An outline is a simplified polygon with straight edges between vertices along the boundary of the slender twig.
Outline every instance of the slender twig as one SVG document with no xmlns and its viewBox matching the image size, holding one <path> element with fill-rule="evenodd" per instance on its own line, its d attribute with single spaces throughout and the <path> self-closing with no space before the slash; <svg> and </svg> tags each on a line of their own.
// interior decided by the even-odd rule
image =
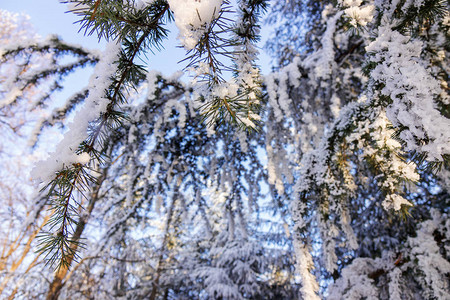
<svg viewBox="0 0 450 300">
<path fill-rule="evenodd" d="M 94 10 L 90 18 L 90 21 L 93 21 L 96 14 L 98 8 L 100 4 L 101 0 L 97 0 L 95 4 L 94 5 Z"/>
<path fill-rule="evenodd" d="M 109 104 L 115 103 L 117 97 L 126 78 L 130 69 L 131 69 L 134 60 L 137 54 L 141 49 L 142 44 L 151 32 L 150 26 L 155 26 L 158 22 L 161 17 L 166 13 L 170 6 L 167 4 L 162 11 L 158 14 L 153 22 L 149 25 L 149 29 L 145 31 L 138 41 L 136 47 L 131 55 L 127 60 L 128 62 L 126 67 L 121 76 L 119 81 L 116 86 L 111 100 L 113 101 Z M 92 139 L 87 150 L 88 153 L 92 151 L 95 143 L 102 129 L 106 123 L 107 119 L 107 114 L 105 114 L 101 122 L 97 127 Z M 107 113 L 111 113 L 113 105 L 108 105 L 107 109 Z"/>
</svg>

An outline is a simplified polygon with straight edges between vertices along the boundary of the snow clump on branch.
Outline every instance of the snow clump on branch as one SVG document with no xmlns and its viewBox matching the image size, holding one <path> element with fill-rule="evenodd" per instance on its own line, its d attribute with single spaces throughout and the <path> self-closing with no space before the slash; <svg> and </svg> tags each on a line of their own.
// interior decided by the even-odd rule
<svg viewBox="0 0 450 300">
<path fill-rule="evenodd" d="M 363 0 L 340 0 L 338 3 L 344 7 L 348 7 L 344 11 L 346 16 L 350 19 L 350 24 L 355 27 L 360 26 L 365 26 L 373 20 L 375 9 L 375 5 L 366 5 L 361 7 Z"/>
<path fill-rule="evenodd" d="M 72 122 L 68 125 L 68 129 L 63 138 L 56 147 L 56 151 L 46 160 L 41 161 L 37 163 L 31 173 L 32 178 L 46 182 L 51 180 L 55 175 L 55 173 L 72 164 L 85 164 L 89 162 L 90 158 L 89 154 L 85 152 L 76 154 L 80 144 L 88 138 L 88 130 L 89 124 L 99 118 L 106 110 L 110 100 L 106 98 L 105 92 L 110 84 L 117 70 L 117 61 L 120 50 L 120 45 L 115 42 L 110 42 L 107 46 L 104 54 L 95 68 L 95 72 L 90 79 L 89 84 L 89 95 L 85 101 L 84 105 L 76 114 Z"/>
<path fill-rule="evenodd" d="M 197 44 L 204 31 L 214 19 L 218 17 L 222 3 L 222 0 L 168 0 L 169 5 L 174 14 L 176 26 L 179 28 L 179 34 L 178 38 L 183 45 L 188 50 L 193 49 Z"/>
</svg>

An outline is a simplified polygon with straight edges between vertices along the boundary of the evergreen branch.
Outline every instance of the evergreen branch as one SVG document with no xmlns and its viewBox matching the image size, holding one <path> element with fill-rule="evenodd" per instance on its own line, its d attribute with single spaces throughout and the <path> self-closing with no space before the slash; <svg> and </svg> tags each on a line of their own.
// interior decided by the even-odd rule
<svg viewBox="0 0 450 300">
<path fill-rule="evenodd" d="M 49 222 L 50 230 L 58 226 L 58 228 L 54 234 L 47 232 L 41 233 L 38 237 L 40 241 L 38 252 L 42 252 L 46 253 L 45 258 L 50 266 L 57 265 L 55 269 L 65 268 L 69 267 L 70 261 L 79 257 L 74 250 L 74 247 L 83 246 L 80 242 L 70 237 L 73 232 L 73 225 L 76 225 L 77 223 L 73 216 L 76 212 L 75 208 L 70 201 L 75 201 L 74 196 L 74 192 L 82 189 L 82 180 L 83 166 L 78 164 L 71 169 L 67 169 L 62 171 L 57 174 L 55 180 L 48 185 L 49 189 L 48 196 L 51 200 L 51 208 L 53 212 Z"/>
<path fill-rule="evenodd" d="M 259 102 L 263 99 L 260 89 L 261 84 L 257 70 L 254 64 L 255 56 L 254 52 L 255 45 L 250 45 L 259 41 L 258 28 L 259 14 L 265 10 L 267 1 L 243 1 L 240 6 L 242 7 L 242 19 L 235 25 L 228 24 L 224 13 L 228 12 L 226 8 L 222 8 L 217 18 L 211 21 L 194 49 L 190 50 L 184 60 L 190 61 L 186 68 L 197 67 L 206 68 L 204 72 L 197 75 L 199 82 L 204 82 L 208 87 L 208 92 L 202 94 L 199 100 L 204 102 L 201 106 L 201 114 L 204 121 L 208 126 L 221 125 L 229 122 L 243 129 L 252 130 L 257 128 L 261 106 Z M 222 74 L 223 71 L 232 71 L 234 75 L 233 81 L 227 83 Z M 231 59 L 235 66 L 231 67 L 226 66 L 217 58 L 221 56 Z M 232 32 L 237 36 L 233 38 L 222 38 L 221 35 Z M 226 48 L 241 46 L 242 50 L 230 50 Z M 227 95 L 223 95 L 223 89 L 234 91 Z"/>
<path fill-rule="evenodd" d="M 392 29 L 402 32 L 409 30 L 412 35 L 415 36 L 419 35 L 423 30 L 424 28 L 428 28 L 431 24 L 435 22 L 439 19 L 444 17 L 448 12 L 448 8 L 445 0 L 425 0 L 419 4 L 419 7 L 412 3 L 407 7 L 406 11 L 402 8 L 403 9 L 398 8 L 395 12 L 395 17 L 400 21 Z"/>
<path fill-rule="evenodd" d="M 131 54 L 126 60 L 126 65 L 123 70 L 119 80 L 116 84 L 114 88 L 113 94 L 111 98 L 111 102 L 108 104 L 107 109 L 100 123 L 96 128 L 94 133 L 92 137 L 88 143 L 89 144 L 88 149 L 93 149 L 95 143 L 100 133 L 107 122 L 109 117 L 113 112 L 114 105 L 117 103 L 117 100 L 123 85 L 129 73 L 134 65 L 133 62 L 137 54 L 142 50 L 141 47 L 144 42 L 152 32 L 149 28 L 141 36 L 137 42 L 134 50 Z M 151 29 L 156 29 L 160 18 L 168 11 L 169 7 L 167 4 L 162 11 L 157 15 L 152 25 Z"/>
<path fill-rule="evenodd" d="M 27 97 L 27 93 L 41 85 L 47 81 L 51 81 L 44 93 L 32 104 L 36 107 L 42 107 L 53 92 L 62 88 L 61 81 L 68 75 L 78 69 L 98 63 L 99 58 L 97 52 L 90 51 L 78 46 L 63 42 L 58 38 L 54 36 L 46 40 L 38 43 L 30 42 L 12 47 L 6 47 L 0 61 L 0 66 L 18 59 L 25 59 L 25 63 L 21 64 L 20 72 L 10 75 L 15 78 L 14 83 L 22 93 L 12 100 L 8 101 L 8 106 L 12 106 L 20 103 L 20 99 Z M 29 65 L 33 65 L 36 54 L 51 54 L 51 60 L 49 65 L 42 65 L 35 69 L 29 68 Z M 66 64 L 60 64 L 59 59 L 63 60 L 66 55 L 74 56 L 76 61 Z M 10 89 L 10 86 L 4 86 L 5 89 Z"/>
<path fill-rule="evenodd" d="M 72 195 L 75 189 L 81 194 L 83 190 L 88 188 L 91 183 L 95 182 L 95 178 L 90 175 L 85 169 L 87 167 L 80 164 L 76 164 L 69 169 L 61 171 L 50 184 L 50 189 L 49 196 L 57 187 L 59 190 L 57 199 L 53 201 L 53 206 L 57 213 L 55 218 L 50 221 L 52 230 L 56 225 L 60 225 L 56 235 L 49 234 L 42 236 L 39 252 L 47 252 L 46 258 L 48 263 L 52 266 L 57 262 L 57 270 L 63 267 L 68 269 L 72 260 L 76 260 L 78 257 L 76 250 L 80 245 L 79 236 L 70 237 L 71 232 L 68 230 L 78 223 L 72 215 L 77 213 L 75 207 L 70 204 L 70 200 L 74 200 Z M 114 111 L 114 107 L 124 98 L 121 91 L 125 83 L 129 82 L 129 74 L 134 71 L 134 60 L 143 47 L 147 38 L 158 28 L 160 20 L 168 10 L 169 7 L 167 3 L 152 21 L 149 26 L 140 36 L 136 43 L 132 48 L 130 53 L 119 63 L 119 68 L 121 72 L 119 80 L 113 83 L 109 104 L 99 123 L 94 129 L 86 142 L 81 144 L 78 150 L 79 153 L 85 152 L 96 157 L 99 161 L 103 155 L 101 151 L 96 151 L 95 146 L 105 127 L 110 121 L 114 121 L 117 117 L 121 118 L 124 116 Z M 67 182 L 66 176 L 73 177 L 73 182 Z M 153 35 L 157 38 L 161 35 Z M 116 121 L 120 124 L 120 120 Z"/>
</svg>

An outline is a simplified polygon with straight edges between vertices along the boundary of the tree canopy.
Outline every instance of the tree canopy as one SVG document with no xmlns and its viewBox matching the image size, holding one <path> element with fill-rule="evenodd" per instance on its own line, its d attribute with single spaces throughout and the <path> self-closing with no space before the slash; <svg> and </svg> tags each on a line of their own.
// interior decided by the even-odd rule
<svg viewBox="0 0 450 300">
<path fill-rule="evenodd" d="M 0 10 L 0 121 L 2 140 L 0 159 L 5 162 L 0 188 L 2 207 L 0 274 L 0 295 L 12 298 L 81 299 L 442 299 L 450 298 L 450 222 L 448 218 L 450 143 L 449 53 L 450 18 L 447 0 L 339 0 L 335 1 L 195 0 L 65 0 L 69 10 L 78 16 L 80 29 L 108 43 L 103 51 L 65 42 L 58 36 L 43 38 L 34 35 L 26 18 Z M 177 25 L 178 41 L 187 52 L 180 71 L 169 77 L 152 69 L 152 52 L 163 51 L 170 22 Z M 41 185 L 33 192 L 22 181 L 21 164 L 10 160 L 16 142 L 37 160 L 30 176 Z M 66 99 L 57 98 L 54 93 L 71 83 L 67 76 L 90 66 L 94 69 L 87 85 Z M 264 24 L 274 30 L 264 48 L 273 55 L 273 72 L 262 75 L 258 63 L 260 31 Z M 56 132 L 64 132 L 47 158 L 38 160 L 38 149 L 55 141 L 49 137 Z"/>
</svg>

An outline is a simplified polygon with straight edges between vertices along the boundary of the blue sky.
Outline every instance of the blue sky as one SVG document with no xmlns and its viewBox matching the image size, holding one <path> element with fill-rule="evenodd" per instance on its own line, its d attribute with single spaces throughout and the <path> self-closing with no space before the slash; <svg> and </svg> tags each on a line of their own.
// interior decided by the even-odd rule
<svg viewBox="0 0 450 300">
<path fill-rule="evenodd" d="M 78 20 L 76 16 L 71 13 L 67 13 L 67 6 L 61 3 L 57 0 L 0 0 L 0 9 L 4 9 L 12 12 L 28 14 L 31 18 L 30 21 L 38 34 L 44 37 L 50 34 L 56 34 L 64 40 L 68 42 L 79 44 L 89 48 L 103 49 L 106 42 L 99 42 L 96 36 L 84 36 L 83 32 L 78 32 L 80 26 L 74 23 Z M 165 49 L 155 55 L 148 53 L 148 70 L 157 70 L 166 75 L 171 75 L 185 66 L 177 63 L 185 57 L 185 50 L 178 47 L 179 43 L 176 38 L 178 33 L 177 28 L 172 24 L 170 28 L 171 32 L 168 40 L 165 44 Z M 65 88 L 53 94 L 52 97 L 55 101 L 55 105 L 68 98 L 75 92 L 87 85 L 89 79 L 92 74 L 92 67 L 72 73 L 68 75 L 64 84 Z M 268 73 L 270 66 L 270 60 L 267 55 L 261 55 L 262 59 L 257 63 L 263 67 L 263 75 Z M 53 146 L 57 143 L 45 143 L 46 151 L 53 151 L 52 144 Z"/>
<path fill-rule="evenodd" d="M 45 36 L 49 34 L 57 34 L 70 42 L 82 44 L 91 47 L 98 47 L 98 40 L 94 37 L 85 37 L 82 33 L 78 33 L 78 26 L 74 22 L 78 20 L 73 14 L 65 13 L 67 7 L 63 4 L 61 4 L 56 0 L 1 0 L 0 4 L 0 8 L 13 12 L 28 14 L 31 18 L 31 22 L 34 26 L 36 30 L 40 35 Z"/>
<path fill-rule="evenodd" d="M 99 44 L 98 39 L 94 36 L 84 36 L 83 32 L 78 32 L 79 28 L 79 24 L 73 24 L 78 20 L 75 15 L 66 12 L 67 8 L 65 4 L 61 4 L 58 0 L 0 0 L 0 9 L 5 9 L 14 12 L 28 14 L 31 18 L 31 22 L 34 26 L 37 32 L 43 37 L 49 34 L 57 34 L 68 42 L 80 44 L 87 47 L 103 49 L 104 43 Z M 170 75 L 184 66 L 177 63 L 184 58 L 185 50 L 176 46 L 180 44 L 176 41 L 177 29 L 173 24 L 170 27 L 171 32 L 168 40 L 164 43 L 165 49 L 155 55 L 148 53 L 149 69 L 154 69 L 162 72 L 167 75 Z M 263 73 L 267 73 L 269 69 L 270 61 L 264 54 L 262 60 L 257 63 L 263 67 Z"/>
<path fill-rule="evenodd" d="M 31 22 L 39 34 L 44 37 L 50 34 L 56 34 L 68 42 L 80 44 L 86 47 L 103 49 L 105 44 L 102 40 L 100 44 L 96 36 L 84 36 L 83 32 L 78 32 L 79 28 L 79 24 L 73 24 L 78 20 L 75 15 L 67 12 L 67 6 L 61 3 L 57 0 L 0 0 L 0 8 L 19 13 L 25 13 L 31 17 Z M 170 38 L 165 44 L 166 48 L 155 57 L 151 53 L 148 55 L 149 61 L 149 68 L 161 71 L 168 76 L 182 67 L 176 63 L 184 57 L 184 50 L 176 47 L 177 43 L 176 38 L 176 29 L 174 26 Z"/>
</svg>

